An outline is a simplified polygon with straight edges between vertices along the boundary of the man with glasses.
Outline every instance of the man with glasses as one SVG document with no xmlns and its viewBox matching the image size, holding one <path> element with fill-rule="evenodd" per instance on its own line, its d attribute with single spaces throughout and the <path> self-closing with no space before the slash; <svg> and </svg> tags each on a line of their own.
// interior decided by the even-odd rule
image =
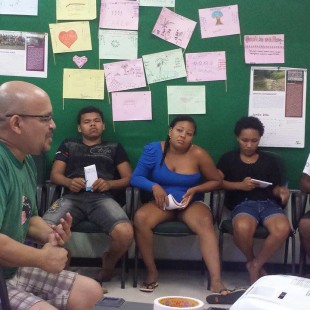
<svg viewBox="0 0 310 310">
<path fill-rule="evenodd" d="M 88 220 L 100 227 L 102 231 L 112 237 L 109 251 L 103 254 L 102 263 L 102 268 L 96 277 L 99 282 L 109 281 L 113 275 L 114 268 L 117 262 L 128 249 L 133 241 L 133 228 L 125 212 L 115 200 L 115 191 L 123 190 L 128 186 L 132 172 L 127 155 L 121 144 L 102 140 L 102 135 L 105 129 L 105 124 L 103 114 L 99 109 L 93 106 L 81 108 L 77 117 L 77 128 L 81 135 L 81 139 L 65 139 L 58 148 L 51 172 L 51 181 L 66 188 L 65 195 L 56 201 L 45 214 L 43 218 L 50 224 L 58 224 L 60 219 L 69 211 L 73 216 L 73 226 L 84 220 Z M 98 178 L 88 187 L 84 168 L 95 165 Z"/>
<path fill-rule="evenodd" d="M 43 309 L 47 310 L 58 309 L 70 309 L 79 310 L 92 309 L 94 305 L 102 296 L 102 289 L 94 280 L 77 274 L 73 272 L 63 270 L 67 260 L 67 251 L 62 247 L 70 237 L 70 230 L 72 219 L 70 213 L 65 214 L 58 226 L 49 226 L 38 214 L 36 204 L 36 171 L 34 161 L 29 154 L 37 155 L 50 149 L 55 124 L 52 118 L 52 107 L 49 97 L 45 91 L 30 83 L 19 81 L 5 82 L 0 87 L 0 250 L 0 264 L 4 270 L 4 275 L 6 279 L 11 309 Z M 42 248 L 38 249 L 24 244 L 26 237 L 42 244 Z"/>
</svg>

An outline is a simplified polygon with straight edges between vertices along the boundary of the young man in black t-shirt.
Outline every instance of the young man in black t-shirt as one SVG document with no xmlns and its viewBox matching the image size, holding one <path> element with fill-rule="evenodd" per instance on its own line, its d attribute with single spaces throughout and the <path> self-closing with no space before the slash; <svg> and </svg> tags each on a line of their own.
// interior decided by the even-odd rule
<svg viewBox="0 0 310 310">
<path fill-rule="evenodd" d="M 54 203 L 46 213 L 43 218 L 50 224 L 57 224 L 64 213 L 70 212 L 73 219 L 73 226 L 79 222 L 86 219 L 96 224 L 106 233 L 111 236 L 112 241 L 109 251 L 103 255 L 102 269 L 97 277 L 99 281 L 107 281 L 112 277 L 112 273 L 116 263 L 119 259 L 129 248 L 133 240 L 133 228 L 125 212 L 115 200 L 113 194 L 114 190 L 124 189 L 129 183 L 132 172 L 126 153 L 120 143 L 102 141 L 101 137 L 105 127 L 103 115 L 101 111 L 95 107 L 89 106 L 80 110 L 77 117 L 78 129 L 82 136 L 82 140 L 72 139 L 67 139 L 62 142 L 56 153 L 51 173 L 51 181 L 66 188 L 65 195 Z M 87 190 L 84 170 L 84 166 L 95 165 L 97 170 L 98 178 L 93 184 L 90 191 Z"/>
</svg>

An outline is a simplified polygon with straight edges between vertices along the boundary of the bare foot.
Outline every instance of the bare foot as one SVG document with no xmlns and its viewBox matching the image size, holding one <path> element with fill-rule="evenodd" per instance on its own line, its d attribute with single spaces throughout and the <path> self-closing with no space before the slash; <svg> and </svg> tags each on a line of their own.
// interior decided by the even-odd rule
<svg viewBox="0 0 310 310">
<path fill-rule="evenodd" d="M 157 282 L 158 278 L 158 271 L 156 270 L 154 271 L 148 271 L 147 276 L 145 282 L 148 283 Z"/>
<path fill-rule="evenodd" d="M 260 278 L 261 277 L 268 275 L 268 274 L 264 268 L 261 268 L 259 274 Z"/>
<path fill-rule="evenodd" d="M 250 283 L 252 284 L 258 280 L 261 276 L 260 274 L 261 270 L 257 264 L 254 260 L 250 261 L 246 264 L 247 269 L 249 273 L 250 279 Z"/>
<path fill-rule="evenodd" d="M 215 293 L 221 293 L 222 295 L 226 295 L 231 291 L 227 289 L 223 283 L 219 280 L 220 281 L 212 281 L 211 285 L 210 286 L 210 290 Z"/>
</svg>

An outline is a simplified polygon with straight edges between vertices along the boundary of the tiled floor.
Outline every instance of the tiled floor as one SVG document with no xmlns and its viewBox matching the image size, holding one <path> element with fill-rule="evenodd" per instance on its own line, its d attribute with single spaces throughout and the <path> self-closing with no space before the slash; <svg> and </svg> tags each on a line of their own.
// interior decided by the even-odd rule
<svg viewBox="0 0 310 310">
<path fill-rule="evenodd" d="M 109 282 L 104 283 L 104 285 L 109 291 L 106 296 L 117 297 L 121 297 L 128 301 L 147 303 L 152 303 L 157 298 L 163 296 L 187 296 L 195 298 L 205 302 L 205 310 L 211 306 L 206 303 L 206 296 L 211 293 L 207 289 L 207 283 L 206 276 L 202 275 L 199 270 L 191 271 L 186 270 L 186 271 L 181 270 L 177 271 L 161 270 L 160 272 L 159 285 L 153 293 L 146 293 L 140 292 L 138 288 L 132 288 L 132 275 L 131 270 L 128 275 L 125 289 L 121 289 L 120 284 L 120 277 L 118 274 Z M 243 288 L 248 287 L 248 280 L 247 273 L 243 272 L 225 272 L 223 275 L 223 279 L 226 286 L 231 289 L 243 287 Z M 78 268 L 76 267 L 72 269 L 84 275 L 94 277 L 99 268 L 94 267 L 84 267 Z M 143 271 L 141 271 L 140 278 L 143 279 Z M 229 309 L 228 305 L 221 307 Z M 219 304 L 214 307 L 220 306 Z"/>
</svg>

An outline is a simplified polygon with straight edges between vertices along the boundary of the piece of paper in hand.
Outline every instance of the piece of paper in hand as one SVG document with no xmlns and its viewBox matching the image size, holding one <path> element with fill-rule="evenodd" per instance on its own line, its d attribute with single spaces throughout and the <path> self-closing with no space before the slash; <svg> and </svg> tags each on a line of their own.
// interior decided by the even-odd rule
<svg viewBox="0 0 310 310">
<path fill-rule="evenodd" d="M 186 206 L 176 201 L 174 197 L 170 194 L 168 196 L 169 204 L 167 205 L 166 203 L 165 208 L 167 210 L 180 209 L 184 209 Z"/>
<path fill-rule="evenodd" d="M 92 165 L 84 167 L 85 178 L 86 186 L 86 191 L 91 191 L 93 183 L 98 179 L 98 177 L 96 167 L 95 165 Z"/>
</svg>

